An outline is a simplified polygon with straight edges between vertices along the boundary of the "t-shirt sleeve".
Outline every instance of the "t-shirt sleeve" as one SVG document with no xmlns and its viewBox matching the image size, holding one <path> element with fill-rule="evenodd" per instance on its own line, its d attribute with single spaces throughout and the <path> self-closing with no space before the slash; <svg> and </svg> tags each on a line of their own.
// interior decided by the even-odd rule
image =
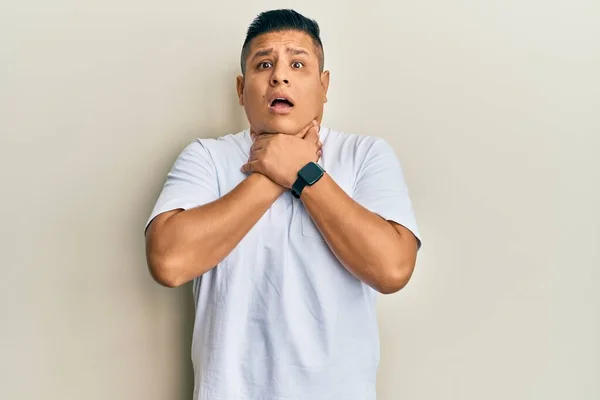
<svg viewBox="0 0 600 400">
<path fill-rule="evenodd" d="M 417 237 L 419 248 L 421 247 L 421 236 L 418 229 L 415 215 L 401 164 L 393 149 L 385 139 L 377 138 L 366 152 L 366 156 L 360 166 L 354 187 L 353 198 L 359 204 L 383 218 L 401 225 L 410 230 Z"/>
<path fill-rule="evenodd" d="M 218 183 L 215 166 L 209 153 L 202 141 L 199 139 L 186 146 L 177 158 L 167 176 L 166 180 L 149 218 L 146 222 L 145 231 L 156 216 L 165 212 L 177 209 L 188 210 L 211 202 L 219 198 Z"/>
</svg>

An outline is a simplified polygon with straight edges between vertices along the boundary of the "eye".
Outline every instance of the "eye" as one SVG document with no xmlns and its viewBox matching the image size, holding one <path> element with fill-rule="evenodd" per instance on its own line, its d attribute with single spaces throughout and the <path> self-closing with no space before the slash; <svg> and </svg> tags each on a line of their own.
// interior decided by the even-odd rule
<svg viewBox="0 0 600 400">
<path fill-rule="evenodd" d="M 295 69 L 300 69 L 304 67 L 304 64 L 301 62 L 297 61 L 292 63 L 292 67 Z"/>
<path fill-rule="evenodd" d="M 272 63 L 268 61 L 262 61 L 264 62 L 260 62 L 258 66 L 260 70 L 261 69 L 267 69 L 271 67 L 272 67 Z"/>
</svg>

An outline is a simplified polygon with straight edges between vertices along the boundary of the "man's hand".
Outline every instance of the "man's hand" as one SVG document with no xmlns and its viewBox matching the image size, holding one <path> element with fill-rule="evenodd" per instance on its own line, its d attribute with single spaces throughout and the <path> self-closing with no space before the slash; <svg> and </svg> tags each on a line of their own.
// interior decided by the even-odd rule
<svg viewBox="0 0 600 400">
<path fill-rule="evenodd" d="M 279 185 L 289 189 L 296 180 L 298 171 L 305 165 L 311 161 L 317 162 L 320 156 L 322 144 L 319 140 L 317 121 L 313 121 L 296 135 L 278 134 L 265 134 L 255 135 L 256 139 L 251 147 L 249 161 L 241 167 L 242 172 L 257 172 L 263 174 Z"/>
</svg>

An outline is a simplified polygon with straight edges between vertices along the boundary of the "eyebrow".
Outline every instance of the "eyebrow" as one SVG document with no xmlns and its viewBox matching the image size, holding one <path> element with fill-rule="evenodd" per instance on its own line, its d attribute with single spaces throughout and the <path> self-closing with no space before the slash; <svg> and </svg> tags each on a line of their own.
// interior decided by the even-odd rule
<svg viewBox="0 0 600 400">
<path fill-rule="evenodd" d="M 288 47 L 286 50 L 287 53 L 291 53 L 293 55 L 303 55 L 310 56 L 310 55 L 307 51 L 303 49 L 293 48 Z M 265 49 L 257 51 L 252 58 L 253 59 L 270 55 L 273 51 L 273 48 L 267 48 L 269 49 Z"/>
</svg>

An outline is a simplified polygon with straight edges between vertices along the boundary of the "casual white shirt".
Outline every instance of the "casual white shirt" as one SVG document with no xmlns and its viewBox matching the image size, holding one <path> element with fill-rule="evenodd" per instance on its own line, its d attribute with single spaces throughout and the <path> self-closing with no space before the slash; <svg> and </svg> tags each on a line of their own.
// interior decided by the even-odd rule
<svg viewBox="0 0 600 400">
<path fill-rule="evenodd" d="M 376 292 L 349 273 L 334 256 L 299 199 L 295 199 L 289 191 L 278 198 L 258 222 L 228 256 L 214 268 L 194 280 L 195 318 L 192 347 L 192 358 L 195 374 L 194 400 L 374 400 L 379 353 L 379 340 L 375 308 Z M 341 132 L 322 127 L 319 132 L 324 151 L 319 163 L 338 185 L 358 203 L 387 220 L 403 225 L 420 238 L 402 167 L 394 151 L 384 139 Z M 247 161 L 252 141 L 248 130 L 215 139 L 196 139 L 183 150 L 171 169 L 148 222 L 161 213 L 176 209 L 190 209 L 216 200 L 236 187 L 246 176 L 239 168 Z"/>
</svg>

